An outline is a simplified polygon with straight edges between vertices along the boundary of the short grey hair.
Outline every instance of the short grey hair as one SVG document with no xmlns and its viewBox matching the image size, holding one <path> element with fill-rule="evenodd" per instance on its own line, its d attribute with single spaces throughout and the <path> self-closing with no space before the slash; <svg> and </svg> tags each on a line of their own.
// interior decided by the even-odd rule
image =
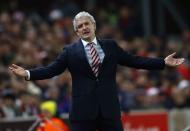
<svg viewBox="0 0 190 131">
<path fill-rule="evenodd" d="M 76 20 L 81 17 L 85 17 L 83 16 L 88 17 L 89 17 L 91 21 L 95 24 L 96 22 L 94 18 L 90 13 L 83 11 L 81 12 L 80 12 L 74 17 L 73 21 L 73 25 L 75 32 L 77 29 L 76 24 Z"/>
</svg>

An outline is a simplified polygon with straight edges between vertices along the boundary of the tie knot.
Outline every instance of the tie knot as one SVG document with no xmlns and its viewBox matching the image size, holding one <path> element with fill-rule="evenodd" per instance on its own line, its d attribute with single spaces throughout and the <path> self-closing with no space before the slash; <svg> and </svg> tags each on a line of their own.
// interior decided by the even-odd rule
<svg viewBox="0 0 190 131">
<path fill-rule="evenodd" d="M 94 42 L 89 42 L 88 44 L 89 46 L 94 45 Z"/>
</svg>

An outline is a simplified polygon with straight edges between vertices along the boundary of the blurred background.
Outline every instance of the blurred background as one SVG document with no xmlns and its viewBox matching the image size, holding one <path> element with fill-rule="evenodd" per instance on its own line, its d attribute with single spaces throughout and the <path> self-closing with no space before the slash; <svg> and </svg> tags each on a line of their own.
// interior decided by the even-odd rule
<svg viewBox="0 0 190 131">
<path fill-rule="evenodd" d="M 122 112 L 127 113 L 138 111 L 143 112 L 155 111 L 160 112 L 160 110 L 164 111 L 168 119 L 167 124 L 168 128 L 163 130 L 179 131 L 187 126 L 190 122 L 189 118 L 190 114 L 189 110 L 190 106 L 190 85 L 189 81 L 190 75 L 190 32 L 189 28 L 190 18 L 190 1 L 186 0 L 116 0 L 79 0 L 81 1 L 73 0 L 1 0 L 0 3 L 0 123 L 6 123 L 8 121 L 23 120 L 34 117 L 40 113 L 40 108 L 41 103 L 47 100 L 52 100 L 56 102 L 57 106 L 57 112 L 56 116 L 66 120 L 67 121 L 69 112 L 71 105 L 71 77 L 68 71 L 57 77 L 51 79 L 38 81 L 26 81 L 15 76 L 10 73 L 8 66 L 13 63 L 20 65 L 27 69 L 46 65 L 52 61 L 62 50 L 65 45 L 69 44 L 78 39 L 73 29 L 72 20 L 75 15 L 80 11 L 86 10 L 93 15 L 97 23 L 97 36 L 103 38 L 114 38 L 123 49 L 133 54 L 150 57 L 164 57 L 174 52 L 177 52 L 177 57 L 186 57 L 185 63 L 175 68 L 166 67 L 164 71 L 153 71 L 137 70 L 120 66 L 117 73 L 118 95 Z M 0 124 L 0 131 L 5 128 Z M 132 125 L 126 129 L 132 130 Z M 175 123 L 178 123 L 177 127 Z"/>
</svg>

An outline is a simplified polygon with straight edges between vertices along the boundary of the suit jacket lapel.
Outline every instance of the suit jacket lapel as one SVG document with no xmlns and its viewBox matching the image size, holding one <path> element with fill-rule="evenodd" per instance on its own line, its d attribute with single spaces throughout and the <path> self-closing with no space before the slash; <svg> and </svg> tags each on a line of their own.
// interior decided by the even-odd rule
<svg viewBox="0 0 190 131">
<path fill-rule="evenodd" d="M 98 41 L 105 55 L 101 65 L 99 69 L 99 74 L 100 76 L 104 68 L 106 63 L 107 63 L 108 57 L 107 59 L 108 53 L 109 53 L 107 48 L 106 47 L 105 48 L 106 44 L 104 44 L 104 42 L 98 39 Z"/>
</svg>

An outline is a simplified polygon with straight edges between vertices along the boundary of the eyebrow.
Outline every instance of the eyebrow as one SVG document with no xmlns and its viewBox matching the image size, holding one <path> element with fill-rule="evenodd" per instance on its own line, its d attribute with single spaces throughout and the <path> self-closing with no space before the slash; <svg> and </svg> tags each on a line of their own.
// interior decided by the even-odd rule
<svg viewBox="0 0 190 131">
<path fill-rule="evenodd" d="M 91 22 L 87 21 L 85 22 L 80 24 L 76 27 L 80 27 L 84 24 L 87 25 Z"/>
</svg>

